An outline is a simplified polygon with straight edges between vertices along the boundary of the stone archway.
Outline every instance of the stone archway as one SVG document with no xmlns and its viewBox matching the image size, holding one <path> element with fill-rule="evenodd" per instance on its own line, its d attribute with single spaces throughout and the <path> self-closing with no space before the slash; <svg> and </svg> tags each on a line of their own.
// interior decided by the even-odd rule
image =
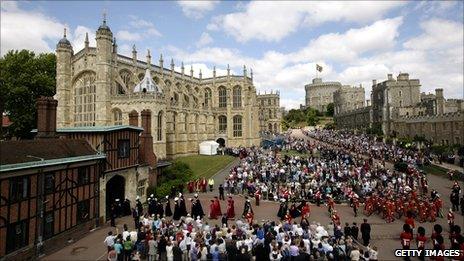
<svg viewBox="0 0 464 261">
<path fill-rule="evenodd" d="M 219 145 L 221 147 L 225 147 L 225 140 L 222 138 L 218 138 L 216 141 Z"/>
<path fill-rule="evenodd" d="M 110 179 L 106 184 L 106 218 L 109 219 L 110 217 L 110 208 L 112 203 L 118 198 L 121 203 L 124 201 L 125 197 L 125 178 L 119 175 L 116 175 Z"/>
</svg>

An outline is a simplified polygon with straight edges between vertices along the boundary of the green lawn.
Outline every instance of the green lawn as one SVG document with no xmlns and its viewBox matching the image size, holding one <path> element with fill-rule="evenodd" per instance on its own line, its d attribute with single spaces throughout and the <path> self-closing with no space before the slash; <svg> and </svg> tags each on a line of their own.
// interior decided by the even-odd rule
<svg viewBox="0 0 464 261">
<path fill-rule="evenodd" d="M 189 165 L 194 174 L 194 179 L 203 177 L 209 178 L 225 167 L 233 161 L 236 158 L 228 155 L 216 155 L 212 156 L 200 155 L 193 155 L 177 158 L 176 161 L 184 162 Z"/>
</svg>

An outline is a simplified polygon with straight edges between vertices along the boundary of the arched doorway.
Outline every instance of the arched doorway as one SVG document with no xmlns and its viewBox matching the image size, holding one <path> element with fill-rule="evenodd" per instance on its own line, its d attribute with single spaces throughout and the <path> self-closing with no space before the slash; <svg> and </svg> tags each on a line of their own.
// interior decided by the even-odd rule
<svg viewBox="0 0 464 261">
<path fill-rule="evenodd" d="M 225 140 L 222 138 L 218 138 L 216 141 L 220 146 L 221 147 L 225 147 Z"/>
<path fill-rule="evenodd" d="M 124 201 L 125 197 L 125 178 L 119 175 L 116 175 L 110 179 L 106 184 L 106 218 L 109 219 L 110 217 L 110 208 L 112 203 L 117 199 L 119 199 L 121 203 Z"/>
</svg>

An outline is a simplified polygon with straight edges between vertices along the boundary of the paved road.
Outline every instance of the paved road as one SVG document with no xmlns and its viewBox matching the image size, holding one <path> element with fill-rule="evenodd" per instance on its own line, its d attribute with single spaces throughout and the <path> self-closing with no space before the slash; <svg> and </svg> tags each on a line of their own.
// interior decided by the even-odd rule
<svg viewBox="0 0 464 261">
<path fill-rule="evenodd" d="M 108 227 L 103 227 L 90 233 L 84 238 L 68 246 L 53 254 L 42 259 L 45 260 L 106 260 L 106 250 L 103 241 L 108 231 L 116 232 L 114 228 Z M 367 218 L 372 226 L 372 245 L 379 247 L 379 260 L 399 260 L 393 256 L 393 249 L 400 248 L 400 243 L 398 239 L 402 227 L 403 221 L 399 220 L 389 224 L 375 214 Z M 278 221 L 276 215 L 278 208 L 278 204 L 274 202 L 264 202 L 258 207 L 253 203 L 253 207 L 256 221 L 269 220 Z M 430 186 L 437 189 L 444 199 L 446 208 L 450 207 L 449 196 L 449 192 L 452 184 L 448 179 L 430 175 L 429 180 Z M 310 221 L 316 221 L 326 226 L 330 221 L 326 207 L 311 206 L 311 214 Z M 356 222 L 359 224 L 362 222 L 363 216 L 354 217 L 352 210 L 346 206 L 336 206 L 341 218 L 342 224 Z M 216 187 L 223 182 L 224 178 L 229 172 L 230 166 L 239 163 L 237 158 L 233 163 L 217 173 L 214 177 Z M 218 194 L 216 188 L 213 192 L 201 193 L 200 198 L 203 207 L 206 213 L 208 212 L 209 201 L 214 196 Z M 238 219 L 243 209 L 244 198 L 239 196 L 234 196 L 236 212 Z M 117 228 L 122 232 L 122 226 L 125 222 L 132 229 L 133 223 L 132 218 L 126 217 L 117 220 Z M 433 224 L 429 223 L 417 224 L 425 227 L 428 235 L 431 233 Z M 296 137 L 306 138 L 301 131 L 297 130 L 292 134 Z M 456 220 L 457 224 L 464 224 L 464 219 L 458 214 Z M 446 219 L 439 219 L 438 222 L 447 228 Z M 207 220 L 211 224 L 219 224 L 220 220 Z M 222 211 L 226 211 L 226 203 L 222 201 Z M 190 209 L 190 203 L 187 199 L 187 209 Z M 187 194 L 186 199 L 193 196 Z M 447 239 L 444 244 L 449 245 Z"/>
</svg>

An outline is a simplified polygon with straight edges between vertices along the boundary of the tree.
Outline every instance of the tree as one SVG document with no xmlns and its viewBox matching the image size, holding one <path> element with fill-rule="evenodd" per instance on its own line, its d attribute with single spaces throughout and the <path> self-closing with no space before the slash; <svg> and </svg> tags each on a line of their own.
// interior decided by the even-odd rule
<svg viewBox="0 0 464 261">
<path fill-rule="evenodd" d="M 309 126 L 313 126 L 317 125 L 318 122 L 319 124 L 320 119 L 318 115 L 318 111 L 312 108 L 308 108 L 305 110 L 305 114 L 306 122 Z"/>
<path fill-rule="evenodd" d="M 333 117 L 334 113 L 334 103 L 330 103 L 327 105 L 326 116 L 331 117 Z"/>
<path fill-rule="evenodd" d="M 38 97 L 43 96 L 53 96 L 56 88 L 56 56 L 52 53 L 47 53 L 37 55 L 33 52 L 28 50 L 14 51 L 11 50 L 0 59 L 0 112 L 6 112 L 12 122 L 10 129 L 10 134 L 15 137 L 22 138 L 27 138 L 31 136 L 30 131 L 36 127 L 36 109 L 35 102 Z"/>
</svg>

